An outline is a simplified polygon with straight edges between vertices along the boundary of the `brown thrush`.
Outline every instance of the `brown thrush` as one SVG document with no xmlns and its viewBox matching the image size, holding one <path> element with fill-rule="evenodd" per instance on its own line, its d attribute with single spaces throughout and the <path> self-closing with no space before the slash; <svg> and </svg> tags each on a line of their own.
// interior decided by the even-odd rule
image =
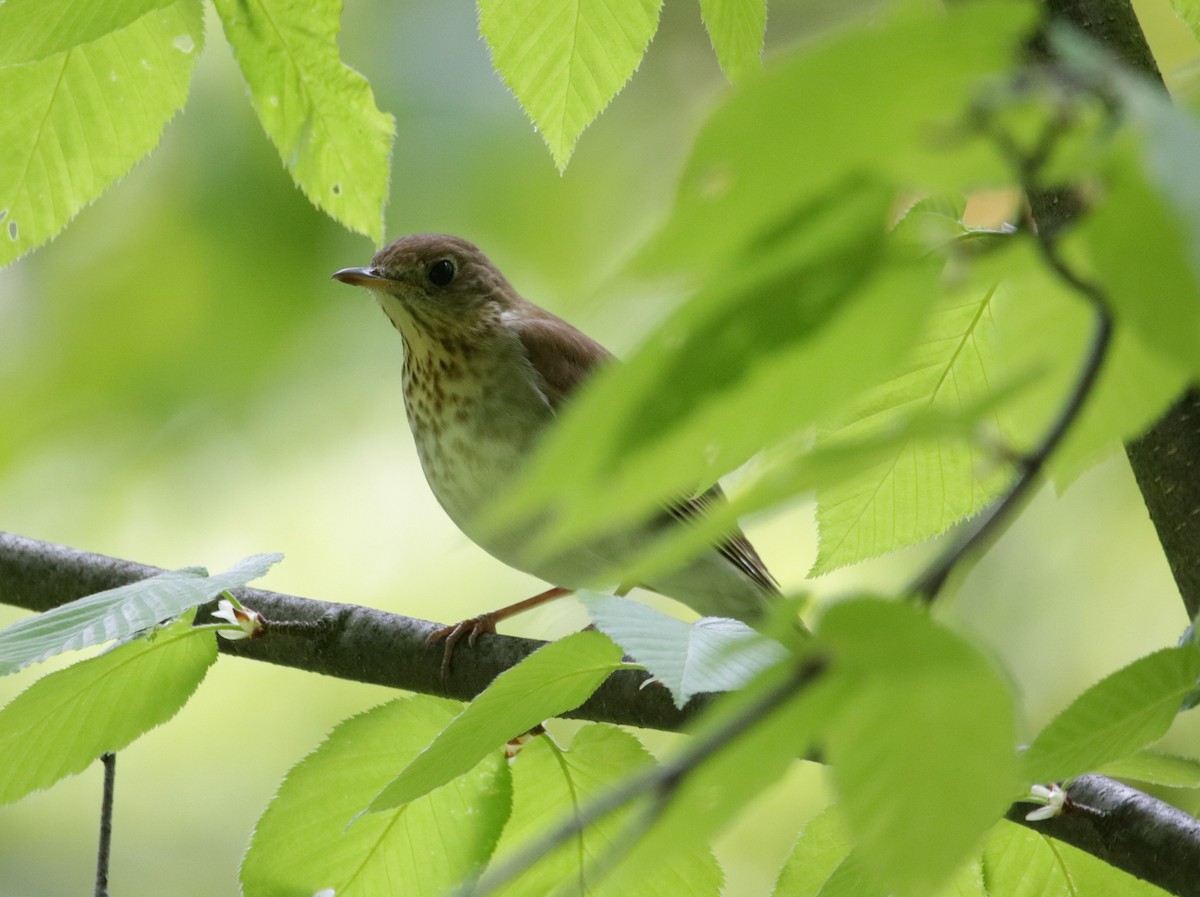
<svg viewBox="0 0 1200 897">
<path fill-rule="evenodd" d="M 504 489 L 533 452 L 539 440 L 585 379 L 613 358 L 605 348 L 563 320 L 522 298 L 476 246 L 454 236 L 421 234 L 402 238 L 376 253 L 369 267 L 342 269 L 332 276 L 341 282 L 368 288 L 402 337 L 404 348 L 402 381 L 407 414 L 425 476 L 441 506 L 468 537 L 501 561 L 553 584 L 552 588 L 528 600 L 438 631 L 430 639 L 447 638 L 447 661 L 459 637 L 493 631 L 498 621 L 547 600 L 596 584 L 596 578 L 619 568 L 656 529 L 695 517 L 724 498 L 719 486 L 664 510 L 662 518 L 634 532 L 599 539 L 548 558 L 530 559 L 523 549 L 532 536 L 529 529 L 501 534 L 481 530 L 475 523 L 479 512 Z M 734 617 L 749 623 L 760 619 L 779 590 L 747 537 L 737 531 L 684 567 L 638 585 L 683 602 L 703 615 Z"/>
</svg>

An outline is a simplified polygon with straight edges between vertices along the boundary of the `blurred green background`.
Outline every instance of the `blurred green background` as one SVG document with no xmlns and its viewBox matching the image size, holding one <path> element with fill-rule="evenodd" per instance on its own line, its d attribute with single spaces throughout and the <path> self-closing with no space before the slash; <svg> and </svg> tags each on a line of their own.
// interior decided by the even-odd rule
<svg viewBox="0 0 1200 897">
<path fill-rule="evenodd" d="M 0 529 L 166 567 L 202 564 L 217 570 L 250 553 L 282 550 L 288 557 L 261 585 L 320 599 L 359 603 L 435 620 L 452 621 L 533 593 L 541 585 L 495 562 L 461 536 L 435 505 L 416 463 L 400 396 L 401 342 L 367 296 L 328 280 L 336 268 L 366 263 L 375 248 L 324 218 L 294 189 L 255 120 L 218 24 L 212 19 L 189 102 L 155 153 L 52 243 L 0 274 Z M 725 86 L 692 3 L 669 3 L 650 53 L 629 86 L 584 136 L 564 177 L 491 67 L 469 4 L 354 1 L 344 13 L 343 56 L 372 80 L 379 105 L 398 118 L 387 232 L 448 231 L 479 242 L 528 298 L 555 310 L 621 353 L 637 343 L 665 310 L 664 298 L 614 277 L 623 259 L 665 213 L 692 133 Z M 1086 684 L 1146 651 L 1174 641 L 1186 620 L 1127 466 L 1119 456 L 1081 479 L 1060 498 L 1047 490 L 940 612 L 990 647 L 1021 687 L 1030 728 L 1041 725 Z M 388 691 L 223 657 L 182 715 L 120 755 L 112 890 L 121 896 L 233 894 L 241 851 L 277 780 L 341 718 L 393 696 Z M 99 768 L 0 810 L 0 893 L 25 897 L 84 893 L 91 886 Z M 799 763 L 788 783 L 758 801 L 718 846 L 734 896 L 766 893 L 795 832 L 827 799 L 822 771 Z M 799 589 L 816 552 L 811 507 L 802 503 L 747 527 L 784 586 Z M 820 0 L 771 5 L 768 50 L 805 40 L 862 8 Z M 1153 45 L 1173 84 L 1187 94 L 1196 71 L 1194 42 L 1163 3 L 1143 10 Z M 929 552 L 924 549 L 828 577 L 812 585 L 823 598 L 862 586 L 892 589 Z M 580 625 L 581 612 L 564 602 L 514 622 L 508 631 L 551 638 Z M 1200 727 L 1184 720 L 1168 746 L 1194 753 Z M 5 701 L 45 670 L 42 666 L 0 682 Z M 646 740 L 659 751 L 674 737 L 650 734 Z M 23 614 L 0 607 L 0 625 Z"/>
</svg>

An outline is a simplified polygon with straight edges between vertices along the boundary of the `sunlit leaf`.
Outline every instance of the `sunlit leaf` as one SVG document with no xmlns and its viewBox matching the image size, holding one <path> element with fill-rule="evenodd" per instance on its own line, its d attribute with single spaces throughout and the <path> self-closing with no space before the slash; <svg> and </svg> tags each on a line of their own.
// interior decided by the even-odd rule
<svg viewBox="0 0 1200 897">
<path fill-rule="evenodd" d="M 829 644 L 833 659 L 828 675 L 842 698 L 828 734 L 828 755 L 846 819 L 861 859 L 883 890 L 902 895 L 928 895 L 949 878 L 1010 804 L 1018 783 L 1013 700 L 1008 685 L 979 651 L 911 605 L 857 598 L 833 605 L 820 620 L 817 637 Z"/>
<path fill-rule="evenodd" d="M 78 773 L 104 753 L 122 749 L 139 736 L 174 716 L 196 689 L 218 654 L 213 633 L 192 629 L 190 614 L 150 636 L 128 642 L 100 655 L 43 677 L 0 711 L 0 804 L 11 802 L 31 792 L 49 787 L 61 778 Z"/>
<path fill-rule="evenodd" d="M 1030 782 L 1055 782 L 1093 771 L 1108 763 L 1126 758 L 1164 735 L 1179 711 L 1181 703 L 1200 678 L 1200 649 L 1189 644 L 1180 647 L 1162 649 L 1139 659 L 1106 677 L 1089 688 L 1042 730 L 1030 746 L 1024 757 L 1024 774 Z"/>
<path fill-rule="evenodd" d="M 1194 789 L 1200 787 L 1200 759 L 1169 754 L 1151 750 L 1142 750 L 1125 758 L 1104 765 L 1096 771 L 1106 776 L 1149 783 L 1162 786 Z"/>
<path fill-rule="evenodd" d="M 491 48 L 494 65 L 544 138 L 560 171 L 565 168 L 580 135 L 635 72 L 657 27 L 662 0 L 574 0 L 568 4 L 552 0 L 478 0 L 480 31 Z"/>
<path fill-rule="evenodd" d="M 283 894 L 312 895 L 329 888 L 340 897 L 367 897 L 387 893 L 402 893 L 408 897 L 437 897 L 488 860 L 509 814 L 512 796 L 509 769 L 499 751 L 488 757 L 471 772 L 401 808 L 349 822 L 394 775 L 397 767 L 415 758 L 460 709 L 460 704 L 423 695 L 391 702 L 340 723 L 327 739 L 290 771 L 258 823 L 240 872 L 245 897 L 271 897 Z"/>
<path fill-rule="evenodd" d="M 216 0 L 215 4 L 247 84 L 256 113 L 295 182 L 313 204 L 350 229 L 383 242 L 383 207 L 388 194 L 389 156 L 394 130 L 394 118 L 377 109 L 371 87 L 365 78 L 341 62 L 336 40 L 340 28 L 341 0 L 248 0 Z"/>
<path fill-rule="evenodd" d="M 731 81 L 738 82 L 754 71 L 761 69 L 761 57 L 767 10 L 766 0 L 700 0 L 702 16 L 711 41 L 723 71 Z"/>
<path fill-rule="evenodd" d="M 515 850 L 556 822 L 560 822 L 653 762 L 652 756 L 634 736 L 612 726 L 590 724 L 577 732 L 568 749 L 559 749 L 546 738 L 533 739 L 513 762 L 514 797 L 512 818 L 496 851 L 496 862 L 503 862 L 507 851 Z M 636 819 L 638 807 L 627 807 L 603 819 L 539 861 L 531 870 L 497 893 L 512 897 L 538 897 L 558 894 L 564 883 L 577 884 L 579 892 L 591 895 L 641 895 L 659 897 L 718 895 L 724 879 L 709 848 L 701 844 L 684 851 L 662 855 L 655 869 L 631 883 L 619 867 L 615 871 L 598 865 L 612 859 L 608 851 L 621 843 L 621 833 Z"/>
<path fill-rule="evenodd" d="M 0 95 L 5 98 L 5 110 L 0 119 L 0 267 L 52 238 L 83 208 L 92 202 L 158 143 L 165 124 L 185 102 L 192 70 L 203 43 L 201 4 L 195 0 L 180 0 L 95 40 L 30 63 L 0 67 Z"/>
<path fill-rule="evenodd" d="M 656 679 L 670 690 L 677 706 L 682 707 L 696 693 L 732 690 L 741 687 L 767 668 L 781 662 L 787 656 L 784 648 L 736 620 L 708 617 L 689 623 L 668 616 L 642 603 L 610 595 L 584 594 L 583 599 L 589 615 L 597 627 L 652 673 Z"/>
<path fill-rule="evenodd" d="M 223 573 L 207 577 L 202 571 L 190 570 L 171 571 L 79 599 L 17 622 L 0 631 L 0 675 L 6 675 L 33 663 L 66 651 L 80 649 L 125 637 L 213 599 L 223 591 L 240 587 L 264 574 L 283 557 L 279 554 L 263 554 L 245 558 Z"/>
<path fill-rule="evenodd" d="M 6 0 L 0 7 L 0 67 L 39 60 L 89 42 L 129 25 L 149 12 L 171 5 L 175 0 L 112 0 L 98 4 L 92 0 Z"/>
<path fill-rule="evenodd" d="M 816 897 L 824 884 L 848 855 L 852 846 L 844 821 L 836 805 L 832 805 L 808 822 L 794 845 L 780 872 L 772 897 Z"/>
<path fill-rule="evenodd" d="M 549 718 L 581 705 L 621 662 L 621 650 L 600 632 L 584 631 L 545 646 L 499 676 L 439 733 L 428 748 L 410 762 L 369 804 L 371 813 L 402 806 L 474 767 L 488 754 Z"/>
</svg>

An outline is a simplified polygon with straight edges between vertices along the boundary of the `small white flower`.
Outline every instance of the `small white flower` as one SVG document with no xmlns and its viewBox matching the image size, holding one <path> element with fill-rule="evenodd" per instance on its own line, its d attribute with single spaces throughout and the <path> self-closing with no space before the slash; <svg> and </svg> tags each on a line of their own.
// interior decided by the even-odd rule
<svg viewBox="0 0 1200 897">
<path fill-rule="evenodd" d="M 1025 815 L 1025 820 L 1030 821 L 1037 821 L 1052 818 L 1062 814 L 1067 800 L 1067 794 L 1060 784 L 1055 783 L 1050 785 L 1033 785 L 1026 800 L 1043 805 Z"/>
<path fill-rule="evenodd" d="M 258 612 L 224 598 L 219 601 L 218 610 L 213 613 L 214 617 L 224 620 L 234 625 L 237 629 L 218 628 L 218 635 L 229 640 L 235 640 L 247 638 L 255 638 L 261 635 L 265 629 L 266 619 Z"/>
</svg>

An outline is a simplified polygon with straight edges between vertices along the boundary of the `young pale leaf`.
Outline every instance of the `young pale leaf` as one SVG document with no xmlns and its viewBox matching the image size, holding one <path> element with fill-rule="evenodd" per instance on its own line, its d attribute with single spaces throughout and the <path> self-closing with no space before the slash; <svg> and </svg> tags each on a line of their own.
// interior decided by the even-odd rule
<svg viewBox="0 0 1200 897">
<path fill-rule="evenodd" d="M 90 0 L 6 0 L 0 7 L 0 67 L 39 60 L 89 42 L 129 25 L 149 12 L 172 4 L 176 0 L 114 0 L 98 4 Z"/>
<path fill-rule="evenodd" d="M 581 705 L 621 663 L 621 649 L 598 631 L 579 632 L 541 648 L 514 667 L 501 674 L 439 734 L 425 750 L 413 760 L 370 802 L 369 812 L 379 812 L 404 805 L 475 767 L 487 754 L 550 718 Z"/>
<path fill-rule="evenodd" d="M 122 644 L 105 653 L 43 677 L 0 711 L 0 804 L 11 802 L 33 791 L 46 788 L 62 778 L 80 772 L 103 753 L 120 750 L 147 731 L 171 718 L 191 696 L 218 655 L 213 633 L 192 629 L 190 614 L 151 635 Z"/>
<path fill-rule="evenodd" d="M 582 598 L 592 620 L 597 627 L 652 673 L 656 679 L 669 689 L 677 706 L 682 708 L 696 693 L 729 691 L 742 687 L 767 668 L 782 662 L 788 654 L 783 646 L 763 636 L 739 621 L 721 618 L 703 618 L 690 624 L 668 616 L 642 603 L 610 595 L 585 593 Z"/>
<path fill-rule="evenodd" d="M 840 709 L 829 725 L 828 756 L 857 852 L 879 886 L 899 896 L 932 894 L 962 864 L 990 826 L 1003 815 L 1018 788 L 1013 700 L 1006 682 L 979 651 L 911 605 L 856 598 L 833 605 L 819 622 L 818 639 L 828 643 L 833 659 L 828 676 L 841 695 Z"/>
<path fill-rule="evenodd" d="M 509 815 L 512 796 L 509 768 L 499 751 L 485 759 L 473 771 L 401 808 L 348 823 L 393 776 L 397 765 L 412 760 L 461 709 L 459 703 L 423 696 L 393 701 L 340 723 L 319 747 L 290 771 L 258 823 L 241 868 L 241 881 L 246 897 L 273 897 L 284 894 L 311 895 L 329 890 L 341 897 L 370 897 L 401 892 L 407 897 L 437 897 L 489 859 Z"/>
<path fill-rule="evenodd" d="M 227 571 L 210 577 L 197 570 L 168 571 L 140 581 L 88 596 L 20 621 L 0 631 L 0 675 L 6 675 L 65 651 L 76 650 L 123 638 L 213 599 L 223 591 L 240 587 L 264 575 L 271 566 L 283 558 L 282 554 L 260 554 L 243 559 Z"/>
<path fill-rule="evenodd" d="M 1001 492 L 1008 477 L 1003 462 L 963 434 L 932 439 L 916 437 L 898 445 L 894 454 L 853 477 L 818 492 L 819 553 L 810 575 L 815 575 L 923 541 L 983 508 Z M 910 416 L 931 413 L 961 414 L 985 400 L 996 377 L 990 372 L 987 350 L 994 287 L 965 295 L 960 293 L 944 296 L 926 324 L 925 330 L 900 372 L 865 392 L 836 429 L 826 432 L 821 439 L 837 441 L 888 432 Z"/>
<path fill-rule="evenodd" d="M 702 16 L 712 44 L 725 75 L 732 82 L 738 82 L 762 68 L 761 57 L 767 10 L 765 0 L 700 0 Z"/>
<path fill-rule="evenodd" d="M 1200 759 L 1169 754 L 1146 749 L 1124 758 L 1104 765 L 1096 771 L 1106 776 L 1149 783 L 1162 786 L 1193 789 L 1200 788 Z"/>
<path fill-rule="evenodd" d="M 548 823 L 560 822 L 653 762 L 652 756 L 634 736 L 612 726 L 589 725 L 580 730 L 567 750 L 559 750 L 548 737 L 533 739 L 512 763 L 514 790 L 513 813 L 496 852 L 496 862 L 545 831 Z M 564 883 L 573 883 L 580 893 L 597 897 L 636 894 L 640 897 L 715 896 L 721 893 L 722 873 L 710 850 L 703 844 L 692 845 L 688 850 L 661 855 L 655 869 L 631 882 L 620 865 L 603 878 L 597 878 L 597 864 L 609 859 L 608 850 L 619 844 L 625 828 L 635 821 L 641 807 L 634 805 L 618 810 L 586 829 L 580 836 L 542 858 L 534 867 L 498 892 L 505 897 L 539 897 L 559 894 Z"/>
<path fill-rule="evenodd" d="M 844 821 L 836 805 L 831 805 L 806 824 L 780 872 L 772 897 L 817 897 L 822 887 L 848 855 L 852 846 Z"/>
<path fill-rule="evenodd" d="M 1163 649 L 1141 658 L 1111 674 L 1089 688 L 1040 732 L 1024 756 L 1024 775 L 1027 781 L 1037 783 L 1056 782 L 1096 770 L 1108 763 L 1126 758 L 1164 735 L 1179 711 L 1181 703 L 1200 677 L 1200 648 L 1188 643 L 1180 647 Z"/>
<path fill-rule="evenodd" d="M 383 207 L 387 198 L 390 152 L 395 120 L 377 108 L 368 80 L 341 62 L 336 42 L 342 5 L 340 0 L 250 0 L 218 0 L 214 2 L 247 84 L 256 113 L 292 178 L 312 203 L 346 227 L 383 242 Z"/>
<path fill-rule="evenodd" d="M 546 142 L 559 171 L 564 170 L 580 135 L 635 72 L 657 27 L 662 0 L 580 0 L 565 4 L 552 0 L 478 0 L 480 31 L 491 49 L 494 65 Z"/>
<path fill-rule="evenodd" d="M 93 201 L 158 143 L 164 125 L 184 103 L 195 62 L 203 43 L 201 4 L 195 0 L 183 0 L 146 14 L 126 26 L 88 43 L 27 64 L 0 67 L 0 96 L 4 97 L 5 112 L 0 118 L 0 267 L 55 236 L 81 209 Z"/>
<path fill-rule="evenodd" d="M 852 173 L 867 172 L 910 188 L 964 191 L 983 182 L 1008 182 L 1004 161 L 981 141 L 969 139 L 961 123 L 968 103 L 983 78 L 1008 69 L 1038 11 L 1032 3 L 986 0 L 963 5 L 897 4 L 881 15 L 775 59 L 763 78 L 753 79 L 728 99 L 704 126 L 686 167 L 673 210 L 662 231 L 639 253 L 640 266 L 659 272 L 665 267 L 705 271 L 720 267 L 749 248 L 747 241 L 790 209 L 804 205 Z"/>
</svg>

